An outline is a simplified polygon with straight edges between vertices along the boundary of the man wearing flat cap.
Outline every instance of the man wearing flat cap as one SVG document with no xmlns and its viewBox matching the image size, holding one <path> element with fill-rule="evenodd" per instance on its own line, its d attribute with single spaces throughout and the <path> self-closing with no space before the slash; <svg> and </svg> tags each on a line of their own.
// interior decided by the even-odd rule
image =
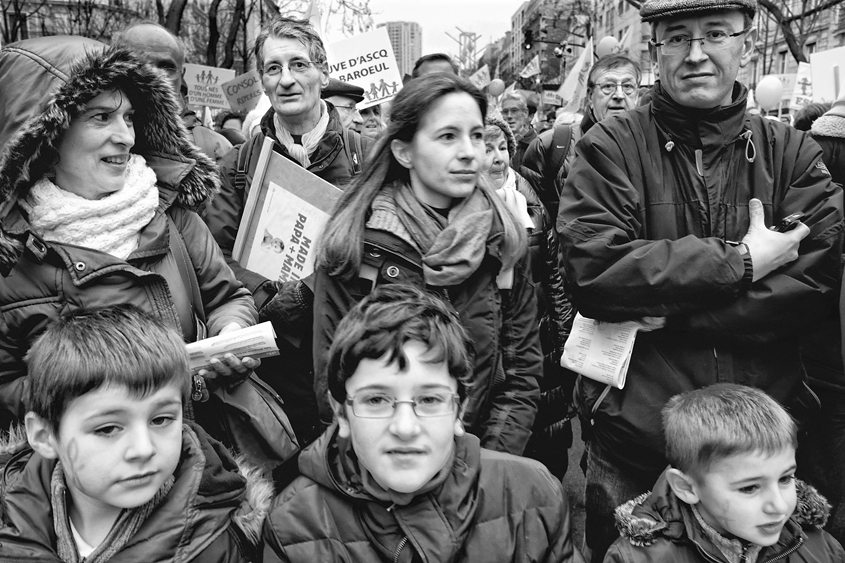
<svg viewBox="0 0 845 563">
<path fill-rule="evenodd" d="M 323 88 L 321 98 L 332 104 L 337 111 L 340 117 L 342 126 L 355 131 L 360 134 L 362 131 L 364 120 L 357 108 L 357 103 L 363 101 L 364 97 L 364 91 L 361 87 L 344 82 L 330 77 L 327 87 Z"/>
<path fill-rule="evenodd" d="M 783 124 L 746 114 L 747 88 L 735 79 L 751 58 L 757 33 L 752 24 L 757 7 L 755 0 L 645 0 L 640 15 L 652 28 L 650 51 L 659 75 L 650 104 L 597 123 L 576 145 L 576 157 L 562 192 L 558 220 L 565 274 L 574 305 L 584 317 L 611 322 L 642 321 L 646 329 L 637 336 L 623 390 L 580 377 L 575 397 L 589 437 L 587 461 L 586 540 L 598 562 L 617 535 L 613 522 L 614 507 L 650 489 L 666 465 L 660 412 L 671 396 L 722 381 L 757 386 L 782 403 L 800 423 L 818 410 L 818 399 L 808 390 L 797 337 L 817 324 L 836 303 L 841 269 L 843 206 L 842 190 L 832 183 L 819 147 L 810 137 Z M 799 211 L 803 216 L 783 233 L 769 229 Z"/>
</svg>

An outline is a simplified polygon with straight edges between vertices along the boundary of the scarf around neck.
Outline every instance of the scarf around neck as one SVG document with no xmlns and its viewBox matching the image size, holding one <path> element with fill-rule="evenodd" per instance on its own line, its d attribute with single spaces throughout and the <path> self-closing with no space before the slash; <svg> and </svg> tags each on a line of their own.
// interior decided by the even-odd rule
<svg viewBox="0 0 845 563">
<path fill-rule="evenodd" d="M 122 549 L 159 505 L 168 495 L 175 482 L 174 476 L 170 476 L 149 502 L 138 507 L 122 510 L 106 537 L 84 561 L 86 563 L 106 563 Z M 59 460 L 54 467 L 51 480 L 51 502 L 53 509 L 53 522 L 57 540 L 57 553 L 63 563 L 82 563 L 83 561 L 79 556 L 70 526 L 67 502 L 67 489 L 63 467 Z"/>
<path fill-rule="evenodd" d="M 319 145 L 327 129 L 330 117 L 327 105 L 323 100 L 320 100 L 321 115 L 314 129 L 302 135 L 302 144 L 295 143 L 291 134 L 284 126 L 278 114 L 274 112 L 274 123 L 276 136 L 280 143 L 285 147 L 289 154 L 295 158 L 305 169 L 311 165 L 310 156 L 316 149 Z"/>
<path fill-rule="evenodd" d="M 406 230 L 422 256 L 423 274 L 426 284 L 437 287 L 446 287 L 460 284 L 471 276 L 481 264 L 486 252 L 486 243 L 492 227 L 494 209 L 486 194 L 479 188 L 449 211 L 446 219 L 417 199 L 409 185 L 399 185 L 393 192 L 397 217 Z"/>
<path fill-rule="evenodd" d="M 527 200 L 525 196 L 517 190 L 517 172 L 511 168 L 508 168 L 508 173 L 502 186 L 494 191 L 504 202 L 517 221 L 523 228 L 532 229 L 535 227 L 527 208 Z"/>
<path fill-rule="evenodd" d="M 745 555 L 745 560 L 752 563 L 757 561 L 759 555 L 762 550 L 762 546 L 749 543 L 745 550 L 742 542 L 737 539 L 730 539 L 725 537 L 705 522 L 702 516 L 694 504 L 690 507 L 698 523 L 701 527 L 704 533 L 720 551 L 729 563 L 740 563 Z"/>
<path fill-rule="evenodd" d="M 126 172 L 124 188 L 100 199 L 90 200 L 64 190 L 45 177 L 35 183 L 26 196 L 19 200 L 19 205 L 27 212 L 31 229 L 44 240 L 94 249 L 124 260 L 137 248 L 140 240 L 140 232 L 153 218 L 159 203 L 156 173 L 147 166 L 143 156 L 131 154 Z"/>
</svg>

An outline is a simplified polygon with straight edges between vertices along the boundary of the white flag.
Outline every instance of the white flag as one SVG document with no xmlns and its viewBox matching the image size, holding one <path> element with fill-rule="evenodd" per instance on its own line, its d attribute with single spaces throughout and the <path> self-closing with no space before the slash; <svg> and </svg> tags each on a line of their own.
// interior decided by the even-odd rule
<svg viewBox="0 0 845 563">
<path fill-rule="evenodd" d="M 639 26 L 639 23 L 629 26 L 619 41 L 618 45 L 613 49 L 613 53 L 620 53 L 624 54 L 630 50 L 630 44 L 632 33 L 633 28 Z"/>
<path fill-rule="evenodd" d="M 322 14 L 320 8 L 320 0 L 311 0 L 310 4 L 305 13 L 302 19 L 308 20 L 319 36 L 323 39 L 324 33 L 322 22 Z"/>
<path fill-rule="evenodd" d="M 486 87 L 491 81 L 489 70 L 488 66 L 486 64 L 468 78 L 477 88 L 482 89 Z"/>
<path fill-rule="evenodd" d="M 535 55 L 531 60 L 520 73 L 520 77 L 525 78 L 529 78 L 536 75 L 540 73 L 540 66 L 539 55 Z"/>
<path fill-rule="evenodd" d="M 563 100 L 565 104 L 564 111 L 573 112 L 579 112 L 584 99 L 586 97 L 587 81 L 588 75 L 593 63 L 593 41 L 590 37 L 586 46 L 559 89 L 557 93 Z"/>
<path fill-rule="evenodd" d="M 515 92 L 516 88 L 516 82 L 513 82 L 506 88 L 504 92 L 505 94 Z"/>
</svg>

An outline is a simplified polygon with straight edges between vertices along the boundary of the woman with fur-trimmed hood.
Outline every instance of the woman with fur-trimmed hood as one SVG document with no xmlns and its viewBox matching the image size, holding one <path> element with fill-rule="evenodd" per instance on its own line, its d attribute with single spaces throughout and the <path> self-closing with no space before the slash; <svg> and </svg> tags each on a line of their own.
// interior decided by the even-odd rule
<svg viewBox="0 0 845 563">
<path fill-rule="evenodd" d="M 190 142 L 189 134 L 181 122 L 175 94 L 162 75 L 124 50 L 79 37 L 45 37 L 7 45 L 0 52 L 0 127 L 0 381 L 0 429 L 23 417 L 21 399 L 26 373 L 24 358 L 30 345 L 50 320 L 67 311 L 123 303 L 133 304 L 179 327 L 186 342 L 197 339 L 197 317 L 204 313 L 209 335 L 253 325 L 257 316 L 250 293 L 237 281 L 201 219 L 192 211 L 217 189 L 219 182 L 215 165 Z M 247 372 L 258 364 L 258 360 L 218 362 L 210 376 Z"/>
</svg>

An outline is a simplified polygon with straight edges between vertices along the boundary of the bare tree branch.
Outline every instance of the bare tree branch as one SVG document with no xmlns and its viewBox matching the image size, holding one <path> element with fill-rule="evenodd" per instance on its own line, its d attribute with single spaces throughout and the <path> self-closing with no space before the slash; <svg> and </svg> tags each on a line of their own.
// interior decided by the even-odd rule
<svg viewBox="0 0 845 563">
<path fill-rule="evenodd" d="M 206 64 L 210 66 L 216 66 L 217 62 L 217 52 L 220 36 L 219 30 L 217 22 L 218 11 L 221 0 L 213 0 L 209 6 L 208 21 L 208 42 L 206 52 Z"/>
</svg>

